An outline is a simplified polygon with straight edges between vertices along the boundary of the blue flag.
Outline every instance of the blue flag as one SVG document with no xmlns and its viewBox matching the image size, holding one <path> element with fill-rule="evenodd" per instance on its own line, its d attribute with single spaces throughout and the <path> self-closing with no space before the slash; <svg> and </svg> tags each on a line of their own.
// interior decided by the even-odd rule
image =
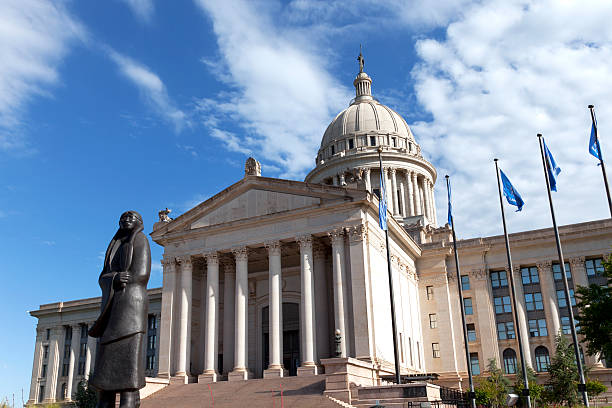
<svg viewBox="0 0 612 408">
<path fill-rule="evenodd" d="M 382 230 L 387 230 L 387 209 L 386 188 L 386 184 L 384 178 L 384 173 L 385 172 L 381 171 L 380 178 L 380 192 L 381 194 L 379 202 L 379 224 Z"/>
<path fill-rule="evenodd" d="M 517 212 L 522 210 L 523 205 L 524 207 L 524 202 L 517 190 L 513 186 L 510 181 L 500 168 L 500 172 L 503 188 L 503 193 L 507 200 L 509 204 L 516 206 L 518 208 Z"/>
<path fill-rule="evenodd" d="M 451 194 L 451 190 L 450 179 L 448 182 L 448 225 L 452 227 L 452 213 Z"/>
<path fill-rule="evenodd" d="M 557 191 L 556 185 L 557 185 L 556 177 L 560 174 L 561 170 L 554 159 L 543 138 L 542 138 L 545 154 L 546 163 L 551 191 Z"/>
<path fill-rule="evenodd" d="M 592 124 L 592 125 L 589 144 L 589 153 L 598 159 L 601 160 L 601 156 L 598 147 L 595 134 L 596 130 L 596 120 L 595 118 Z"/>
</svg>

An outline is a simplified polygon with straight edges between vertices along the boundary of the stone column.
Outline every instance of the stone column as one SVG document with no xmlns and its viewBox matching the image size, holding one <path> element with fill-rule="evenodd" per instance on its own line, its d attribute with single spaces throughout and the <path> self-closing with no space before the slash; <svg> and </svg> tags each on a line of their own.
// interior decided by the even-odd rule
<svg viewBox="0 0 612 408">
<path fill-rule="evenodd" d="M 66 400 L 71 402 L 72 398 L 72 393 L 74 377 L 75 367 L 75 356 L 79 349 L 80 341 L 80 325 L 72 325 L 71 328 L 72 335 L 71 340 L 71 344 L 69 358 L 69 364 L 68 379 L 66 385 Z"/>
<path fill-rule="evenodd" d="M 89 378 L 91 370 L 92 360 L 95 356 L 96 338 L 88 336 L 87 342 L 86 353 L 84 373 L 84 376 L 86 380 Z M 91 328 L 95 322 L 88 322 L 87 329 Z M 158 337 L 158 341 L 160 341 L 159 336 Z"/>
<path fill-rule="evenodd" d="M 329 303 L 327 295 L 328 289 L 326 275 L 326 248 L 322 243 L 315 242 L 313 246 L 314 272 L 314 278 L 315 292 L 318 296 L 314 306 L 315 308 L 316 334 L 316 346 L 317 354 L 315 357 L 315 362 L 319 363 L 321 358 L 327 358 L 331 357 L 329 348 L 331 339 L 328 327 L 328 307 Z"/>
<path fill-rule="evenodd" d="M 36 397 L 38 390 L 39 385 L 38 381 L 41 371 L 41 363 L 43 356 L 43 349 L 42 344 L 45 331 L 42 329 L 36 329 L 36 339 L 32 373 L 30 390 L 29 397 L 27 404 L 32 404 L 37 402 Z"/>
<path fill-rule="evenodd" d="M 397 186 L 396 169 L 394 168 L 390 168 L 392 193 L 391 195 L 393 203 L 393 210 L 392 214 L 396 215 L 397 217 L 400 213 L 399 202 L 397 191 Z"/>
<path fill-rule="evenodd" d="M 224 263 L 224 300 L 223 331 L 223 372 L 226 374 L 230 372 L 234 366 L 234 341 L 235 335 L 234 331 L 235 325 L 235 293 L 236 289 L 235 284 L 235 263 Z"/>
<path fill-rule="evenodd" d="M 365 187 L 367 191 L 372 192 L 371 181 L 371 169 L 369 168 L 364 168 L 364 173 Z"/>
<path fill-rule="evenodd" d="M 407 217 L 406 208 L 406 204 L 404 182 L 400 180 L 399 184 L 400 190 L 399 196 L 402 199 L 400 211 L 399 211 L 403 217 Z"/>
<path fill-rule="evenodd" d="M 233 371 L 229 373 L 228 380 L 231 381 L 245 380 L 249 379 L 249 374 L 247 366 L 248 359 L 247 355 L 248 347 L 248 298 L 249 294 L 248 281 L 248 255 L 246 246 L 233 249 L 236 261 L 236 280 L 235 303 L 235 324 L 234 367 Z"/>
<path fill-rule="evenodd" d="M 316 375 L 318 371 L 315 362 L 315 333 L 314 310 L 314 292 L 313 269 L 313 247 L 311 235 L 304 235 L 296 238 L 299 244 L 300 250 L 301 282 L 301 327 L 302 348 L 303 354 L 301 359 L 302 363 L 298 370 L 298 375 Z"/>
<path fill-rule="evenodd" d="M 158 376 L 162 378 L 170 378 L 173 373 L 173 367 L 174 363 L 173 359 L 176 340 L 173 335 L 173 328 L 176 323 L 173 319 L 175 312 L 175 307 L 176 300 L 174 296 L 176 287 L 176 266 L 174 258 L 164 256 L 161 262 L 163 267 L 162 305 L 160 328 L 160 336 L 159 367 Z"/>
<path fill-rule="evenodd" d="M 532 361 L 529 340 L 529 333 L 527 323 L 526 309 L 523 288 L 521 274 L 519 266 L 514 266 L 514 283 L 516 296 L 517 312 L 519 320 L 516 324 L 517 326 L 514 330 L 520 330 L 523 350 L 526 363 L 529 367 L 533 368 L 533 359 Z M 520 358 L 517 347 L 517 358 Z M 506 268 L 506 272 L 508 273 L 508 268 Z"/>
<path fill-rule="evenodd" d="M 340 345 L 341 353 L 340 357 L 347 357 L 345 318 L 345 304 L 344 299 L 345 295 L 343 290 L 344 268 L 345 259 L 344 258 L 344 233 L 343 229 L 336 229 L 328 233 L 332 243 L 333 273 L 334 307 L 335 331 L 340 331 L 341 335 L 341 343 Z"/>
<path fill-rule="evenodd" d="M 55 402 L 56 400 L 57 383 L 59 367 L 60 354 L 59 345 L 60 339 L 63 333 L 62 327 L 51 328 L 51 334 L 49 344 L 49 354 L 47 370 L 47 378 L 45 386 L 45 394 L 43 402 L 48 403 Z"/>
<path fill-rule="evenodd" d="M 406 178 L 407 192 L 406 201 L 408 204 L 408 211 L 407 215 L 410 216 L 414 216 L 415 214 L 414 197 L 414 187 L 412 182 L 411 171 L 407 170 L 406 173 Z"/>
<path fill-rule="evenodd" d="M 192 263 L 190 257 L 188 256 L 176 259 L 180 265 L 180 289 L 179 293 L 180 297 L 179 326 L 177 373 L 174 375 L 179 378 L 187 384 L 190 373 L 190 357 L 191 335 L 191 316 L 192 294 Z"/>
<path fill-rule="evenodd" d="M 430 212 L 430 207 L 428 189 L 428 182 L 425 176 L 422 180 L 421 190 L 423 199 L 423 213 L 428 221 L 432 220 L 431 219 Z"/>
<path fill-rule="evenodd" d="M 394 200 L 393 187 L 391 184 L 390 176 L 391 170 L 390 168 L 385 168 L 384 170 L 385 172 L 383 180 L 385 184 L 387 204 L 388 210 L 391 214 L 394 214 L 395 212 Z"/>
<path fill-rule="evenodd" d="M 198 378 L 198 382 L 208 383 L 217 381 L 217 375 L 215 362 L 218 339 L 218 320 L 217 316 L 219 297 L 219 261 L 217 252 L 205 253 L 205 257 L 207 264 L 207 272 L 206 295 L 205 301 L 206 303 L 206 323 L 205 346 L 205 353 L 204 372 Z"/>
<path fill-rule="evenodd" d="M 412 183 L 414 194 L 414 215 L 421 215 L 423 214 L 421 205 L 420 194 L 419 190 L 417 173 L 416 172 L 412 172 Z"/>
<path fill-rule="evenodd" d="M 264 243 L 268 251 L 269 265 L 269 364 L 268 368 L 264 370 L 264 378 L 284 377 L 286 374 L 283 365 L 282 357 L 283 353 L 282 344 L 282 297 L 281 254 L 281 246 L 279 241 L 272 241 Z"/>
<path fill-rule="evenodd" d="M 545 314 L 547 318 L 547 326 L 550 340 L 549 349 L 553 351 L 555 347 L 554 340 L 560 329 L 560 316 L 557 301 L 555 285 L 551 261 L 545 261 L 537 264 L 543 301 L 545 305 Z"/>
</svg>

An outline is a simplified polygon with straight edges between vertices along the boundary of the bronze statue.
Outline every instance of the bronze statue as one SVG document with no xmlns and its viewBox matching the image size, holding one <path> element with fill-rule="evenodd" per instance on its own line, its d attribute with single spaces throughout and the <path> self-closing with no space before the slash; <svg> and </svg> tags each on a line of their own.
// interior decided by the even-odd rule
<svg viewBox="0 0 612 408">
<path fill-rule="evenodd" d="M 136 211 L 127 211 L 121 215 L 118 230 L 111 241 L 106 252 L 103 269 L 99 277 L 99 282 L 102 292 L 102 299 L 100 315 L 89 331 L 90 336 L 98 338 L 98 345 L 93 373 L 89 381 L 90 385 L 98 391 L 98 408 L 115 408 L 116 393 L 120 393 L 120 407 L 132 408 L 140 406 L 139 390 L 145 386 L 145 363 L 148 298 L 146 286 L 150 276 L 151 258 L 148 240 L 144 234 L 142 217 Z"/>
</svg>

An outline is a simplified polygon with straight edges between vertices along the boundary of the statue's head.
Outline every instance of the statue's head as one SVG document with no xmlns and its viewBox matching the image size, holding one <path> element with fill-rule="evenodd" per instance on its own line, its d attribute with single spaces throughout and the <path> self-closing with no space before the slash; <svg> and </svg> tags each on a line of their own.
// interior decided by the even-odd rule
<svg viewBox="0 0 612 408">
<path fill-rule="evenodd" d="M 132 230 L 138 226 L 142 226 L 143 224 L 142 217 L 138 212 L 134 211 L 125 211 L 121 216 L 119 221 L 119 225 L 121 229 L 126 230 Z"/>
</svg>

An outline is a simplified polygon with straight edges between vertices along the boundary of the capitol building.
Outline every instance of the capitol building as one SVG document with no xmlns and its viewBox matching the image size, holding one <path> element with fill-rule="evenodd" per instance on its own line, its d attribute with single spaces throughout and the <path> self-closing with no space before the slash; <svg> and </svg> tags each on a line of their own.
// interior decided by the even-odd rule
<svg viewBox="0 0 612 408">
<path fill-rule="evenodd" d="M 173 384 L 203 383 L 297 376 L 320 376 L 326 380 L 326 393 L 350 404 L 352 387 L 382 384 L 383 377 L 395 373 L 385 235 L 378 225 L 378 199 L 383 181 L 387 192 L 389 245 L 394 285 L 399 359 L 403 374 L 438 374 L 437 385 L 467 389 L 467 363 L 475 375 L 486 374 L 487 361 L 493 358 L 508 376 L 517 373 L 517 330 L 521 331 L 526 360 L 543 382 L 554 350 L 554 335 L 560 331 L 569 334 L 568 302 L 575 304 L 574 298 L 565 299 L 552 228 L 510 234 L 515 270 L 508 270 L 503 235 L 458 240 L 458 247 L 469 344 L 469 362 L 465 356 L 451 229 L 438 223 L 433 189 L 439 174 L 426 158 L 404 118 L 372 97 L 372 79 L 361 69 L 354 81 L 355 99 L 333 119 L 325 131 L 313 167 L 303 182 L 265 177 L 257 160 L 248 158 L 243 178 L 173 220 L 163 215 L 150 232 L 151 239 L 163 248 L 163 287 L 149 290 L 149 317 L 146 365 L 148 393 Z M 72 400 L 78 384 L 92 369 L 97 344 L 86 332 L 98 315 L 100 297 L 46 304 L 29 313 L 37 319 L 33 367 L 28 405 Z M 604 283 L 602 260 L 611 254 L 612 218 L 559 227 L 570 288 Z M 612 372 L 601 359 L 584 354 L 591 378 L 597 378 L 611 390 Z M 514 321 L 508 283 L 511 273 L 517 283 L 518 322 Z M 379 150 L 384 170 L 380 175 Z"/>
</svg>

